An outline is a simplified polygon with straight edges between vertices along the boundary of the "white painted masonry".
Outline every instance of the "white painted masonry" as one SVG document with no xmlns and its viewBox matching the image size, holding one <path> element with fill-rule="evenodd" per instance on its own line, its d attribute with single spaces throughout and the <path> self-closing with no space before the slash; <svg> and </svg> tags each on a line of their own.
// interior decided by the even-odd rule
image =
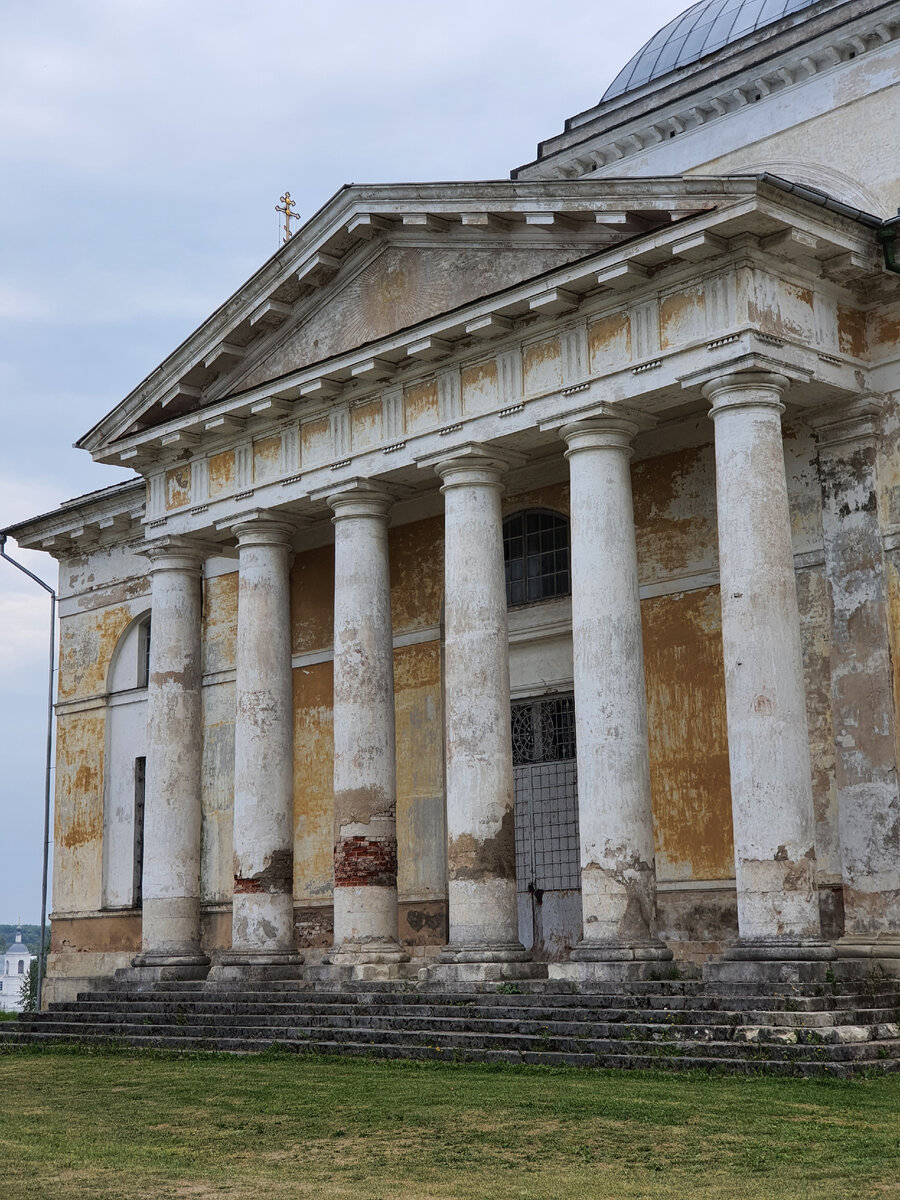
<svg viewBox="0 0 900 1200">
<path fill-rule="evenodd" d="M 293 945 L 293 790 L 292 767 L 293 727 L 291 666 L 289 568 L 292 527 L 255 512 L 232 526 L 238 540 L 239 572 L 234 785 L 234 889 L 232 948 L 227 965 L 295 963 L 298 959 Z"/>
<path fill-rule="evenodd" d="M 335 531 L 334 702 L 334 835 L 335 839 L 334 962 L 353 964 L 397 962 L 407 959 L 399 946 L 397 910 L 396 766 L 392 634 L 387 530 L 391 499 L 385 492 L 353 488 L 329 498 Z"/>
<path fill-rule="evenodd" d="M 577 959 L 607 961 L 672 957 L 657 935 L 655 857 L 637 557 L 629 462 L 638 425 L 614 410 L 563 427 L 560 434 L 566 442 L 571 484 L 572 622 L 582 874 L 583 939 L 573 954 Z"/>
<path fill-rule="evenodd" d="M 152 586 L 152 630 L 147 697 L 147 757 L 142 949 L 134 965 L 157 967 L 207 962 L 200 949 L 200 850 L 201 826 L 200 793 L 201 726 L 200 601 L 202 553 L 188 542 L 164 540 L 146 549 Z"/>
<path fill-rule="evenodd" d="M 823 956 L 815 875 L 816 859 L 808 732 L 796 586 L 781 429 L 782 395 L 790 384 L 784 376 L 751 371 L 717 378 L 704 386 L 715 425 L 716 474 L 721 601 L 739 924 L 742 947 L 750 957 Z"/>
<path fill-rule="evenodd" d="M 483 446 L 471 445 L 436 463 L 445 501 L 445 706 L 449 943 L 443 958 L 460 962 L 492 962 L 526 957 L 519 940 L 515 869 L 508 639 L 500 495 L 507 462 Z"/>
</svg>

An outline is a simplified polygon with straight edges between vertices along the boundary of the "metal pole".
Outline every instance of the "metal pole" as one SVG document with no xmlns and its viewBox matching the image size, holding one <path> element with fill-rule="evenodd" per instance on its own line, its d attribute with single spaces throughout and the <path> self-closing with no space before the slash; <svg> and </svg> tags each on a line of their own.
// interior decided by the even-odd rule
<svg viewBox="0 0 900 1200">
<path fill-rule="evenodd" d="M 39 1012 L 42 1006 L 42 993 L 46 955 L 46 924 L 50 837 L 50 820 L 53 720 L 54 675 L 55 667 L 55 632 L 57 597 L 55 590 L 20 563 L 7 554 L 5 548 L 7 535 L 0 533 L 0 556 L 7 561 L 49 593 L 51 599 L 50 614 L 50 643 L 48 685 L 44 810 L 44 825 L 42 871 L 41 924 L 36 1005 Z"/>
</svg>

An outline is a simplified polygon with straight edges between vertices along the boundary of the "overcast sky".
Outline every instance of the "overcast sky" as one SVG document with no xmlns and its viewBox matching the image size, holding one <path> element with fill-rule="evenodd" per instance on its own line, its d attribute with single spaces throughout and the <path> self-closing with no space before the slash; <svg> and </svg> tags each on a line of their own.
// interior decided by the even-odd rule
<svg viewBox="0 0 900 1200">
<path fill-rule="evenodd" d="M 565 118 L 594 104 L 633 52 L 688 4 L 680 0 L 556 0 L 459 0 L 441 5 L 401 0 L 288 3 L 283 0 L 0 0 L 0 527 L 53 508 L 62 500 L 112 483 L 128 473 L 96 464 L 71 444 L 124 396 L 278 247 L 277 198 L 288 189 L 308 217 L 344 183 L 507 178 L 510 169 L 534 158 L 538 140 L 560 131 Z M 0 921 L 39 920 L 48 604 L 41 590 L 0 561 Z M 27 566 L 55 585 L 56 565 L 47 555 L 21 552 Z"/>
</svg>

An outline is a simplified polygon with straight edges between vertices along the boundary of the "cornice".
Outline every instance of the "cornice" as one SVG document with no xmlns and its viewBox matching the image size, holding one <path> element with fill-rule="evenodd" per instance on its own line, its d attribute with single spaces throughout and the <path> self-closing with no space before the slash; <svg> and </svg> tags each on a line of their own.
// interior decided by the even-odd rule
<svg viewBox="0 0 900 1200">
<path fill-rule="evenodd" d="M 15 538 L 20 547 L 48 551 L 56 559 L 83 552 L 86 544 L 118 544 L 143 541 L 142 520 L 145 508 L 146 482 L 142 477 L 65 502 L 58 509 L 6 528 L 3 532 Z"/>
<path fill-rule="evenodd" d="M 709 63 L 691 64 L 642 88 L 627 92 L 567 120 L 563 133 L 539 143 L 537 159 L 510 172 L 518 182 L 535 178 L 575 180 L 614 163 L 627 164 L 628 158 L 668 139 L 673 139 L 773 95 L 781 94 L 836 66 L 875 51 L 900 36 L 900 14 L 896 0 L 857 0 L 831 8 L 813 17 L 798 13 L 801 19 L 775 23 L 710 56 Z"/>
</svg>

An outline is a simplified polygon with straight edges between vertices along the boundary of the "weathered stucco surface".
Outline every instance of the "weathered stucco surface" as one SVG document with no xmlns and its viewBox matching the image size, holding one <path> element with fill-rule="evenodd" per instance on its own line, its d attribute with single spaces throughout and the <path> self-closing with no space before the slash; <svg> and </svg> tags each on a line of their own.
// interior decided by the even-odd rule
<svg viewBox="0 0 900 1200">
<path fill-rule="evenodd" d="M 716 568 L 715 464 L 712 446 L 708 445 L 678 451 L 635 463 L 632 469 L 632 480 L 640 580 L 645 583 L 693 572 L 711 571 Z"/>
<path fill-rule="evenodd" d="M 233 681 L 228 681 L 204 688 L 202 698 L 203 751 L 202 760 L 202 824 L 201 899 L 205 902 L 231 903 L 233 887 L 233 813 L 235 689 Z"/>
<path fill-rule="evenodd" d="M 57 730 L 54 841 L 53 910 L 57 912 L 98 910 L 102 902 L 103 779 L 105 714 L 102 710 L 85 713 L 71 713 L 60 717 Z"/>
<path fill-rule="evenodd" d="M 301 654 L 330 647 L 333 640 L 334 606 L 334 544 L 296 554 L 291 569 L 291 597 L 292 653 Z"/>
<path fill-rule="evenodd" d="M 298 900 L 330 900 L 333 883 L 333 740 L 332 721 L 333 699 L 333 669 L 331 661 L 294 669 L 293 675 L 294 709 L 294 894 Z"/>
<path fill-rule="evenodd" d="M 417 900 L 443 899 L 446 889 L 446 841 L 443 792 L 443 729 L 441 701 L 441 651 L 438 641 L 396 648 L 394 655 L 397 747 L 397 793 L 398 889 L 401 897 L 412 897 Z"/>
<path fill-rule="evenodd" d="M 110 664 L 118 641 L 135 614 L 135 606 L 128 604 L 121 604 L 113 607 L 69 614 L 60 620 L 60 650 L 58 692 L 58 701 L 70 701 L 105 695 Z"/>
<path fill-rule="evenodd" d="M 642 610 L 658 876 L 661 881 L 732 879 L 734 875 L 733 844 L 719 594 L 717 586 L 643 601 Z"/>
<path fill-rule="evenodd" d="M 443 599 L 443 521 L 440 516 L 392 528 L 389 532 L 392 622 L 395 634 L 434 628 L 440 624 Z"/>
</svg>

